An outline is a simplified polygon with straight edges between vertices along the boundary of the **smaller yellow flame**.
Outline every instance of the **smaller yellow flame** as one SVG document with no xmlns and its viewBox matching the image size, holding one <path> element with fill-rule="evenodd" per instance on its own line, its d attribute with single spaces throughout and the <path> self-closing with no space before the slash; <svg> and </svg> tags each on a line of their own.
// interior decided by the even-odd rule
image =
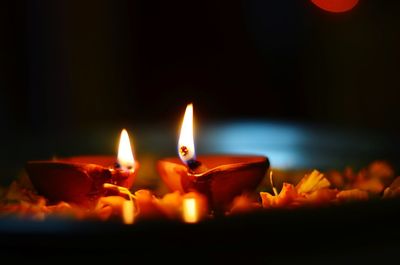
<svg viewBox="0 0 400 265">
<path fill-rule="evenodd" d="M 127 200 L 123 202 L 122 209 L 122 217 L 124 224 L 133 224 L 134 220 L 134 215 L 135 209 L 134 204 L 132 200 Z"/>
<path fill-rule="evenodd" d="M 193 105 L 192 103 L 187 105 L 186 109 L 181 128 L 180 135 L 178 143 L 178 152 L 181 160 L 185 163 L 190 160 L 195 158 L 195 150 L 193 132 Z"/>
<path fill-rule="evenodd" d="M 194 223 L 198 222 L 199 219 L 197 202 L 195 198 L 185 198 L 183 201 L 183 218 L 184 222 L 189 223 Z"/>
<path fill-rule="evenodd" d="M 135 163 L 131 146 L 128 133 L 127 133 L 126 129 L 123 129 L 121 133 L 118 151 L 118 162 L 122 169 L 134 169 L 134 163 Z"/>
</svg>

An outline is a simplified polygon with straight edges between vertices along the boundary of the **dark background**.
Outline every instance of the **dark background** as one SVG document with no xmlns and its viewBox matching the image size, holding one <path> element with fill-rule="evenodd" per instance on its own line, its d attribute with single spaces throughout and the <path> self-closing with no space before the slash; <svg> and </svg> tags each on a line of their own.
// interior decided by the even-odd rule
<svg viewBox="0 0 400 265">
<path fill-rule="evenodd" d="M 309 168 L 319 165 L 343 166 L 356 161 L 363 165 L 375 158 L 394 158 L 400 166 L 397 131 L 400 127 L 400 117 L 398 113 L 400 41 L 400 0 L 361 0 L 351 12 L 333 15 L 316 7 L 308 0 L 162 0 L 158 1 L 100 0 L 2 0 L 0 6 L 0 179 L 4 183 L 11 181 L 27 160 L 45 158 L 53 154 L 65 155 L 115 153 L 116 139 L 122 125 L 135 129 L 148 125 L 163 124 L 165 130 L 135 132 L 136 147 L 140 152 L 141 174 L 158 179 L 154 169 L 155 154 L 164 155 L 160 150 L 176 155 L 176 128 L 186 104 L 193 100 L 198 120 L 215 122 L 241 119 L 286 120 L 303 124 L 326 124 L 345 132 L 320 131 L 301 127 L 253 124 L 216 127 L 203 142 L 212 146 L 212 139 L 221 138 L 226 146 L 246 148 L 257 146 L 270 157 L 273 166 L 280 154 L 283 162 L 306 161 Z M 62 222 L 35 222 L 0 220 L 0 252 L 3 258 L 60 262 L 60 257 L 76 262 L 81 255 L 104 262 L 106 257 L 115 263 L 115 258 L 162 258 L 175 261 L 210 260 L 269 260 L 290 264 L 297 263 L 332 264 L 341 261 L 378 263 L 397 256 L 399 231 L 397 214 L 400 204 L 367 203 L 362 207 L 349 207 L 307 212 L 268 213 L 241 219 L 223 219 L 193 227 L 169 226 L 154 224 L 128 227 Z M 370 131 L 383 133 L 383 137 L 371 137 Z M 239 142 L 249 130 L 251 136 Z M 182 257 L 185 252 L 190 254 L 188 260 Z M 165 255 L 159 255 L 158 250 L 164 250 Z M 350 133 L 353 129 L 365 132 Z M 394 138 L 385 137 L 394 132 Z"/>
<path fill-rule="evenodd" d="M 400 50 L 400 0 L 363 0 L 350 12 L 340 14 L 323 11 L 307 0 L 246 0 L 160 1 L 138 0 L 99 1 L 10 0 L 0 2 L 0 181 L 8 184 L 23 168 L 26 161 L 85 154 L 115 154 L 120 128 L 127 128 L 134 140 L 135 155 L 142 165 L 138 179 L 157 178 L 155 163 L 159 157 L 175 156 L 179 126 L 186 104 L 191 101 L 195 103 L 196 128 L 200 135 L 196 139 L 198 153 L 253 153 L 269 156 L 272 166 L 294 168 L 343 169 L 346 165 L 361 167 L 376 159 L 385 159 L 400 167 L 398 131 L 400 127 L 400 117 L 397 106 L 400 92 L 399 68 Z M 307 125 L 326 126 L 321 131 Z M 278 122 L 288 122 L 289 126 Z"/>
<path fill-rule="evenodd" d="M 0 3 L 0 120 L 3 130 L 12 131 L 16 129 L 78 128 L 104 124 L 177 122 L 187 102 L 193 101 L 200 119 L 211 120 L 246 118 L 267 118 L 328 123 L 390 130 L 399 128 L 400 117 L 397 113 L 398 96 L 400 85 L 398 74 L 400 54 L 400 1 L 361 0 L 351 12 L 340 14 L 327 13 L 306 0 L 286 1 L 277 0 L 169 1 L 99 1 L 95 0 L 69 1 L 10 0 Z"/>
</svg>

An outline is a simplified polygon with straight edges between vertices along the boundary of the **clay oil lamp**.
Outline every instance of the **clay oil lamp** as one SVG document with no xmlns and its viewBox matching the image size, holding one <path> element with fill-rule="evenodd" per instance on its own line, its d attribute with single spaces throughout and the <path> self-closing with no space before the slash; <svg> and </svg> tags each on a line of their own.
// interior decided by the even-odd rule
<svg viewBox="0 0 400 265">
<path fill-rule="evenodd" d="M 81 156 L 69 157 L 45 161 L 29 161 L 25 167 L 28 175 L 33 185 L 38 192 L 52 202 L 63 201 L 77 204 L 83 206 L 90 207 L 95 203 L 99 197 L 104 195 L 108 192 L 103 187 L 104 183 L 108 183 L 124 187 L 130 189 L 134 182 L 139 167 L 139 163 L 134 158 L 127 131 L 124 129 L 121 133 L 117 158 L 113 156 Z"/>
<path fill-rule="evenodd" d="M 182 124 L 178 145 L 179 158 L 175 157 L 169 157 L 159 160 L 157 164 L 157 169 L 163 181 L 171 191 L 179 191 L 183 193 L 187 193 L 191 191 L 197 191 L 207 196 L 209 207 L 215 212 L 225 211 L 229 206 L 234 198 L 242 193 L 254 191 L 263 179 L 269 166 L 269 161 L 266 156 L 246 155 L 212 155 L 196 156 L 193 133 L 193 105 L 189 104 L 186 109 Z"/>
</svg>

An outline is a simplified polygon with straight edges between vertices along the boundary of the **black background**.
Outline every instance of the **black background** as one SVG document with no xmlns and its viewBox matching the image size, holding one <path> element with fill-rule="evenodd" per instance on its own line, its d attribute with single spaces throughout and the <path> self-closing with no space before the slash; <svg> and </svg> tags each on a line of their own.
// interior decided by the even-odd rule
<svg viewBox="0 0 400 265">
<path fill-rule="evenodd" d="M 193 1 L 115 1 L 75 0 L 67 1 L 11 0 L 0 3 L 0 120 L 3 130 L 11 132 L 19 128 L 37 130 L 90 127 L 105 124 L 122 125 L 126 124 L 155 123 L 165 121 L 177 123 L 187 102 L 193 101 L 199 118 L 205 120 L 248 118 L 280 119 L 335 124 L 389 130 L 398 129 L 400 120 L 397 109 L 399 91 L 398 64 L 400 58 L 399 1 L 383 1 L 363 0 L 350 12 L 339 14 L 325 12 L 306 0 L 280 1 L 251 0 Z"/>
</svg>

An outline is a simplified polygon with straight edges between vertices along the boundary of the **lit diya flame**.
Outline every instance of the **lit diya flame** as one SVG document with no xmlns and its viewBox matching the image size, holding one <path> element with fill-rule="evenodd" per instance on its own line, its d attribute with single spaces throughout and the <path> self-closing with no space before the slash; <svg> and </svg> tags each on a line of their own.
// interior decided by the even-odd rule
<svg viewBox="0 0 400 265">
<path fill-rule="evenodd" d="M 195 198 L 185 198 L 183 201 L 183 221 L 187 223 L 194 223 L 198 222 L 199 218 L 198 211 L 198 206 L 197 202 Z"/>
<path fill-rule="evenodd" d="M 180 159 L 186 164 L 190 167 L 192 162 L 196 161 L 194 141 L 193 132 L 193 104 L 191 103 L 187 105 L 182 124 L 178 144 L 178 151 Z"/>
<path fill-rule="evenodd" d="M 117 157 L 118 163 L 121 168 L 125 170 L 134 170 L 134 166 L 135 162 L 130 142 L 128 133 L 127 133 L 126 129 L 123 129 L 121 133 L 118 151 L 118 155 Z"/>
<path fill-rule="evenodd" d="M 179 156 L 182 162 L 187 165 L 191 172 L 197 174 L 206 171 L 207 167 L 203 165 L 200 161 L 196 160 L 194 141 L 193 130 L 193 104 L 191 103 L 187 105 L 186 109 L 181 128 L 180 135 L 178 143 L 178 150 Z"/>
<path fill-rule="evenodd" d="M 352 9 L 356 6 L 359 1 L 360 0 L 311 0 L 312 4 L 313 3 L 320 8 L 326 11 L 330 12 L 339 13 L 348 11 Z"/>
</svg>

